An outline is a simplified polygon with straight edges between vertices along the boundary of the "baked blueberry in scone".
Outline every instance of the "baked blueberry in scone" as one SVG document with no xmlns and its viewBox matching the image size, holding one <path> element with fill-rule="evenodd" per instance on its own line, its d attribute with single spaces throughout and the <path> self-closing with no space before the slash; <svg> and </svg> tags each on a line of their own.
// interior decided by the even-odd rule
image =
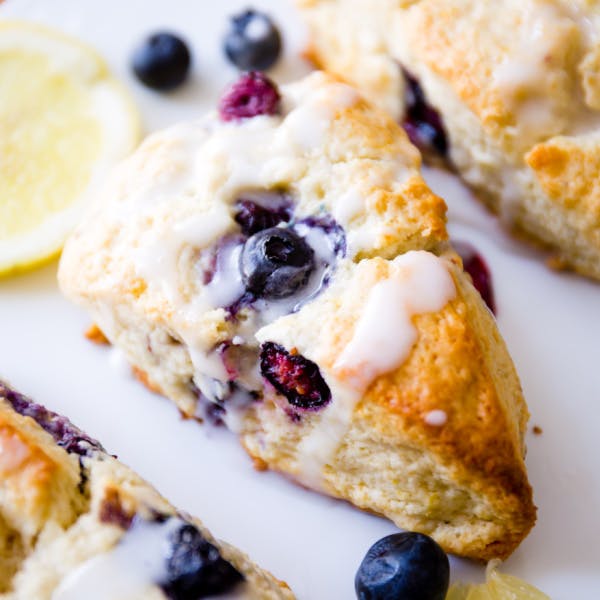
<svg viewBox="0 0 600 600">
<path fill-rule="evenodd" d="M 105 452 L 100 444 L 83 433 L 65 418 L 44 408 L 0 382 L 0 597 L 12 600 L 132 600 L 145 599 L 196 600 L 204 598 L 292 599 L 293 595 L 287 586 L 253 564 L 248 557 L 229 545 L 216 541 L 197 519 L 179 512 L 130 469 Z"/>
<path fill-rule="evenodd" d="M 419 155 L 394 120 L 362 99 L 352 88 L 321 72 L 279 89 L 261 74 L 246 74 L 227 91 L 216 114 L 152 135 L 99 192 L 96 205 L 66 245 L 58 274 L 64 293 L 89 311 L 108 339 L 121 349 L 148 386 L 171 398 L 185 415 L 225 425 L 234 430 L 258 466 L 280 470 L 303 484 L 386 516 L 402 527 L 430 534 L 449 551 L 482 559 L 509 555 L 531 528 L 536 516 L 525 468 L 523 436 L 528 415 L 517 376 L 492 317 L 460 266 L 460 260 L 447 243 L 444 202 L 431 192 L 419 174 Z"/>
<path fill-rule="evenodd" d="M 414 141 L 427 151 L 446 152 L 451 163 L 487 204 L 511 228 L 547 244 L 555 256 L 554 265 L 567 267 L 593 278 L 600 279 L 600 193 L 596 184 L 600 170 L 599 126 L 600 122 L 600 9 L 597 3 L 565 0 L 504 0 L 486 3 L 475 0 L 297 0 L 311 31 L 310 54 L 318 64 L 348 79 L 403 124 Z"/>
</svg>

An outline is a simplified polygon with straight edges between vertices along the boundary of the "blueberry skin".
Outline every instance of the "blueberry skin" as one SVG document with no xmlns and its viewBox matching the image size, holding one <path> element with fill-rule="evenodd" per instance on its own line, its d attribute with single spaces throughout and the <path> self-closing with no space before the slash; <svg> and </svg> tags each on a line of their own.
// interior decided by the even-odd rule
<svg viewBox="0 0 600 600">
<path fill-rule="evenodd" d="M 283 222 L 289 222 L 291 218 L 291 209 L 288 205 L 284 204 L 278 207 L 269 208 L 261 206 L 253 201 L 241 198 L 235 203 L 236 212 L 233 219 L 239 224 L 243 234 L 247 236 L 251 236 L 263 230 L 274 227 Z"/>
<path fill-rule="evenodd" d="M 420 533 L 404 532 L 382 538 L 369 549 L 358 570 L 355 580 L 355 589 L 358 600 L 444 600 L 449 586 L 449 561 L 441 547 L 430 537 Z"/>
<path fill-rule="evenodd" d="M 186 523 L 170 535 L 169 540 L 171 548 L 166 560 L 167 572 L 167 580 L 159 583 L 169 600 L 195 600 L 225 593 L 231 590 L 243 580 L 243 576 L 228 562 L 222 558 L 217 548 L 205 539 L 197 528 L 191 524 Z"/>
<path fill-rule="evenodd" d="M 424 92 L 417 79 L 404 69 L 402 71 L 406 85 L 405 98 L 406 115 L 402 124 L 412 143 L 423 152 L 434 152 L 443 157 L 447 157 L 449 145 L 444 125 L 440 114 L 427 102 Z"/>
<path fill-rule="evenodd" d="M 150 88 L 161 91 L 171 90 L 181 85 L 187 78 L 191 63 L 191 57 L 189 49 L 183 40 L 174 34 L 167 32 L 159 32 L 148 37 L 134 52 L 132 62 L 134 72 L 140 81 Z"/>
<path fill-rule="evenodd" d="M 250 237 L 244 245 L 240 258 L 240 269 L 243 282 L 247 290 L 256 296 L 268 299 L 289 297 L 306 284 L 309 277 L 315 266 L 314 257 L 314 252 L 305 240 L 288 228 L 273 227 L 261 231 Z"/>
<path fill-rule="evenodd" d="M 453 247 L 462 259 L 464 270 L 471 276 L 473 284 L 482 297 L 486 304 L 493 314 L 496 314 L 496 307 L 494 289 L 491 272 L 486 262 L 476 249 L 472 245 L 467 242 L 459 241 L 453 241 Z"/>
<path fill-rule="evenodd" d="M 270 68 L 279 58 L 282 46 L 280 33 L 272 21 L 266 14 L 252 10 L 248 10 L 231 18 L 230 28 L 224 39 L 224 50 L 229 60 L 240 70 L 265 70 Z"/>
<path fill-rule="evenodd" d="M 257 71 L 253 71 L 242 74 L 224 93 L 219 102 L 219 113 L 221 120 L 228 122 L 265 115 L 273 116 L 279 112 L 280 102 L 280 96 L 276 85 L 262 73 Z"/>
<path fill-rule="evenodd" d="M 331 401 L 331 390 L 323 378 L 317 364 L 298 353 L 289 353 L 283 346 L 270 342 L 266 342 L 261 346 L 260 361 L 260 369 L 261 373 L 279 393 L 283 395 L 293 407 L 305 410 L 318 411 Z"/>
</svg>

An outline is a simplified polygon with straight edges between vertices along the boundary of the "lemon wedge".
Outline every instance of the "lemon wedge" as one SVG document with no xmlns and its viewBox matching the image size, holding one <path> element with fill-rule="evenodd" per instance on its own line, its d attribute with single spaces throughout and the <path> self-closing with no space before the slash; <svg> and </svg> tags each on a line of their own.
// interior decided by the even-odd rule
<svg viewBox="0 0 600 600">
<path fill-rule="evenodd" d="M 103 176 L 112 165 L 132 151 L 140 137 L 140 120 L 135 106 L 127 93 L 111 75 L 103 59 L 93 50 L 77 40 L 41 26 L 18 21 L 0 21 L 0 276 L 30 268 L 46 261 L 58 254 L 67 236 L 78 220 L 85 206 L 88 189 Z"/>
<path fill-rule="evenodd" d="M 474 584 L 467 585 L 462 583 L 454 584 L 447 593 L 446 600 L 551 600 L 548 596 L 533 586 L 518 578 L 510 575 L 502 574 L 498 571 L 498 561 L 491 561 L 488 565 L 486 572 L 486 583 L 478 585 Z"/>
</svg>

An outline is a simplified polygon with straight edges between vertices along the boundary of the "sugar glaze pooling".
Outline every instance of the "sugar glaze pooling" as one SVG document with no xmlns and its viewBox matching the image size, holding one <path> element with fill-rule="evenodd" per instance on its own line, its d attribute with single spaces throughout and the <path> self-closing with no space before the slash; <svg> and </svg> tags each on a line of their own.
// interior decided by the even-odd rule
<svg viewBox="0 0 600 600">
<path fill-rule="evenodd" d="M 165 549 L 168 545 L 169 535 L 182 525 L 183 521 L 177 518 L 171 518 L 161 524 L 142 520 L 135 522 L 114 548 L 85 562 L 66 577 L 52 595 L 52 600 L 116 600 L 114 598 L 143 597 L 144 593 L 148 594 L 166 575 Z"/>
</svg>

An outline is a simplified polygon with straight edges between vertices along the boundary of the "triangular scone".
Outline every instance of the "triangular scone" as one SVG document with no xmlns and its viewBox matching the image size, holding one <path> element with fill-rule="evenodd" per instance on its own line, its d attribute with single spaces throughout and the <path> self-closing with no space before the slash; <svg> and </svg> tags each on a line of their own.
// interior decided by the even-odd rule
<svg viewBox="0 0 600 600">
<path fill-rule="evenodd" d="M 600 8 L 597 2 L 510 0 L 483 3 L 479 0 L 296 0 L 311 30 L 309 53 L 318 65 L 342 76 L 418 134 L 422 125 L 422 139 L 432 135 L 432 124 L 448 139 L 436 149 L 447 153 L 452 165 L 506 224 L 550 246 L 559 260 L 554 263 L 600 280 L 600 195 L 597 186 L 599 172 L 600 62 Z"/>
<path fill-rule="evenodd" d="M 294 598 L 287 586 L 256 566 L 242 553 L 226 544 L 216 541 L 198 520 L 179 512 L 130 469 L 106 453 L 100 445 L 75 427 L 65 418 L 49 411 L 0 382 L 0 598 L 8 600 L 77 600 L 94 596 L 95 587 L 101 584 L 105 598 L 146 599 L 150 600 L 188 598 L 193 588 L 199 597 L 223 597 L 235 589 L 236 597 L 273 600 Z M 183 555 L 186 551 L 188 561 L 195 561 L 205 569 L 201 576 L 188 571 L 186 583 L 176 569 L 183 567 Z M 211 577 L 214 587 L 206 588 Z"/>
<path fill-rule="evenodd" d="M 526 410 L 517 377 L 491 316 L 448 250 L 443 201 L 431 192 L 419 174 L 419 156 L 398 125 L 347 86 L 320 72 L 280 89 L 280 107 L 271 113 L 227 122 L 216 115 L 151 136 L 101 190 L 95 208 L 66 245 L 58 275 L 64 293 L 89 310 L 108 340 L 123 350 L 138 375 L 150 387 L 173 399 L 185 415 L 225 424 L 242 436 L 245 445 L 261 464 L 285 471 L 306 483 L 393 518 L 399 524 L 431 532 L 449 551 L 485 559 L 508 554 L 532 526 L 535 516 L 523 463 Z M 360 299 L 387 270 L 402 269 L 403 261 L 422 263 L 432 279 L 399 282 L 384 319 L 404 318 L 402 327 L 388 330 L 385 321 L 378 325 L 385 346 L 402 342 L 403 352 L 389 355 L 374 384 L 367 383 L 348 407 L 326 362 L 342 350 L 367 306 Z M 313 450 L 292 445 L 314 421 L 350 410 L 335 438 L 316 441 L 333 452 L 348 434 L 347 453 L 356 457 L 327 467 L 326 486 L 313 465 L 309 476 L 301 466 Z M 404 483 L 414 468 L 403 463 L 407 441 L 430 462 L 431 478 L 423 478 L 423 494 L 407 504 Z M 366 476 L 374 471 L 361 441 L 354 443 L 355 425 L 370 439 L 382 458 L 399 469 L 376 482 Z M 303 363 L 301 339 L 282 337 L 282 355 L 275 340 L 290 328 L 312 340 L 310 366 Z M 435 492 L 434 468 L 447 474 L 447 488 L 461 491 L 460 500 Z M 256 84 L 273 85 L 252 74 L 243 76 L 226 100 Z M 436 321 L 442 315 L 448 328 L 413 329 L 411 323 Z M 425 427 L 426 409 L 439 419 L 446 407 L 447 423 Z M 490 444 L 505 440 L 490 461 Z M 456 442 L 455 427 L 473 443 Z M 295 400 L 272 390 L 290 388 Z M 476 519 L 466 520 L 470 507 L 480 511 Z M 417 378 L 406 371 L 419 365 Z M 346 468 L 356 476 L 344 481 Z M 328 336 L 340 335 L 332 347 Z M 268 429 L 270 443 L 260 440 Z"/>
</svg>

